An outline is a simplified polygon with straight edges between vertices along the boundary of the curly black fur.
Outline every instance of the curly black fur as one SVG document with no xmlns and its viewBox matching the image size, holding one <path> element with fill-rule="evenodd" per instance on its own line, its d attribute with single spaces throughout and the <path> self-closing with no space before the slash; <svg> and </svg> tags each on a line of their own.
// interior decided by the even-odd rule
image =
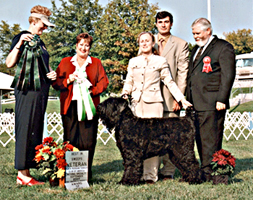
<svg viewBox="0 0 253 200">
<path fill-rule="evenodd" d="M 161 156 L 168 153 L 173 164 L 178 168 L 182 175 L 183 180 L 192 184 L 201 183 L 205 180 L 204 174 L 199 167 L 199 164 L 195 156 L 194 147 L 195 130 L 194 121 L 194 115 L 193 111 L 186 111 L 186 116 L 178 118 L 154 118 L 148 119 L 135 117 L 128 106 L 128 102 L 121 98 L 110 98 L 98 105 L 97 112 L 103 123 L 109 129 L 115 128 L 115 135 L 118 147 L 123 157 L 124 174 L 120 183 L 130 185 L 139 184 L 143 171 L 143 160 L 157 155 Z"/>
</svg>

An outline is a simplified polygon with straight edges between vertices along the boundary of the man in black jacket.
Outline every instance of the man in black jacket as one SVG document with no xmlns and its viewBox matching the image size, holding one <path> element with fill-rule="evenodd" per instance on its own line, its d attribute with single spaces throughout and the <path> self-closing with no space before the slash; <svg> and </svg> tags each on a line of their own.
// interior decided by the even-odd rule
<svg viewBox="0 0 253 200">
<path fill-rule="evenodd" d="M 222 140 L 223 136 L 224 122 L 226 111 L 229 107 L 229 99 L 230 93 L 235 77 L 235 56 L 233 46 L 229 43 L 212 35 L 212 27 L 210 22 L 204 18 L 199 18 L 193 22 L 192 27 L 191 25 L 193 36 L 197 44 L 194 48 L 193 48 L 189 64 L 189 68 L 187 82 L 187 98 L 193 105 L 196 111 L 197 116 L 196 125 L 197 132 L 196 141 L 201 162 L 201 167 L 205 172 L 207 180 L 211 180 L 211 174 L 212 170 L 210 165 L 213 153 L 222 148 Z"/>
</svg>

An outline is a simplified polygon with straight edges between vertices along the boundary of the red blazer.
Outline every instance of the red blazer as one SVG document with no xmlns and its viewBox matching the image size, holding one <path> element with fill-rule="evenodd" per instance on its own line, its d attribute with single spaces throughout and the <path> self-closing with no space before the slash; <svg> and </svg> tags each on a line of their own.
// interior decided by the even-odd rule
<svg viewBox="0 0 253 200">
<path fill-rule="evenodd" d="M 52 85 L 54 89 L 59 90 L 61 91 L 60 96 L 61 110 L 61 114 L 65 116 L 70 105 L 73 95 L 73 83 L 67 85 L 67 78 L 68 80 L 70 73 L 71 75 L 75 71 L 75 67 L 72 63 L 71 61 L 72 57 L 66 57 L 61 60 L 61 61 L 57 69 L 56 68 L 57 77 L 56 81 L 54 81 Z M 105 71 L 99 59 L 92 57 L 91 56 L 92 63 L 87 65 L 86 69 L 87 77 L 89 81 L 90 81 L 92 85 L 91 90 L 92 91 L 91 95 L 95 108 L 100 102 L 100 94 L 104 91 L 105 91 L 109 83 L 109 81 Z"/>
</svg>

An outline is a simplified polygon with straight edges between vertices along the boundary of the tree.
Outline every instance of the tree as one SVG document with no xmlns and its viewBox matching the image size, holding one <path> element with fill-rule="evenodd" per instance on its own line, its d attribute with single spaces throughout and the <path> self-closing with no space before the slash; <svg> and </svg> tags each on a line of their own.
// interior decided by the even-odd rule
<svg viewBox="0 0 253 200">
<path fill-rule="evenodd" d="M 15 72 L 13 68 L 9 69 L 7 68 L 5 64 L 5 60 L 9 52 L 11 45 L 13 37 L 21 31 L 20 25 L 19 24 L 15 24 L 12 26 L 10 26 L 7 22 L 2 20 L 0 24 L 0 71 L 3 72 L 13 75 Z"/>
<path fill-rule="evenodd" d="M 129 59 L 136 56 L 138 51 L 137 41 L 137 36 L 143 31 L 150 31 L 154 33 L 156 31 L 155 26 L 155 16 L 158 6 L 156 5 L 149 4 L 147 0 L 111 0 L 107 5 L 104 13 L 99 21 L 95 25 L 95 34 L 98 38 L 98 42 L 94 48 L 96 53 L 101 60 L 106 70 L 110 80 L 110 84 L 108 88 L 108 91 L 117 93 L 122 87 L 123 83 L 122 79 L 124 78 L 127 72 L 127 67 Z"/>
<path fill-rule="evenodd" d="M 253 39 L 252 30 L 250 29 L 238 29 L 237 32 L 233 31 L 234 32 L 224 33 L 223 34 L 226 38 L 226 40 L 232 44 L 234 46 L 235 52 L 236 55 L 245 53 L 249 53 L 253 51 Z"/>
<path fill-rule="evenodd" d="M 41 37 L 45 43 L 50 54 L 50 66 L 55 70 L 63 57 L 72 56 L 75 54 L 75 49 L 76 39 L 75 41 L 77 35 L 83 32 L 87 32 L 93 36 L 94 42 L 97 40 L 94 34 L 94 30 L 93 23 L 98 20 L 102 13 L 102 7 L 98 4 L 98 0 L 92 0 L 94 1 L 86 0 L 60 0 L 61 6 L 57 8 L 54 0 L 52 0 L 52 15 L 49 19 L 56 25 L 54 28 L 50 28 L 48 33 L 44 33 Z"/>
</svg>

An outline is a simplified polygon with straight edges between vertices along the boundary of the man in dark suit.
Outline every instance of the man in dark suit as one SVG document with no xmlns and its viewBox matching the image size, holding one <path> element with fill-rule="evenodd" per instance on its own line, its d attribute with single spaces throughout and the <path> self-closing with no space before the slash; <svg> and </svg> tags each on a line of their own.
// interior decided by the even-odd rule
<svg viewBox="0 0 253 200">
<path fill-rule="evenodd" d="M 191 25 L 193 36 L 197 44 L 194 48 L 193 48 L 189 64 L 189 68 L 187 82 L 187 98 L 193 105 L 196 111 L 196 131 L 197 129 L 196 141 L 201 162 L 201 167 L 204 171 L 206 175 L 207 181 L 211 180 L 211 174 L 212 170 L 210 165 L 213 153 L 222 148 L 222 140 L 223 136 L 224 122 L 226 111 L 229 107 L 229 99 L 230 93 L 235 77 L 235 56 L 233 46 L 229 43 L 212 35 L 212 29 L 211 24 L 206 18 L 199 18 L 193 22 L 192 27 Z"/>
</svg>

